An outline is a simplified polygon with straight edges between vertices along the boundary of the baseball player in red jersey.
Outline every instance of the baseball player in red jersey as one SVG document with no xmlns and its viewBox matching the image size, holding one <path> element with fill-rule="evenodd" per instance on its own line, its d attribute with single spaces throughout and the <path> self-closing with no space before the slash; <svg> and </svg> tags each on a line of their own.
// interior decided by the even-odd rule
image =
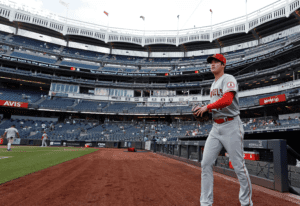
<svg viewBox="0 0 300 206">
<path fill-rule="evenodd" d="M 46 131 L 44 131 L 44 134 L 42 136 L 42 146 L 40 147 L 47 147 L 47 145 L 46 141 L 48 138 L 47 133 L 46 135 Z"/>
<path fill-rule="evenodd" d="M 216 54 L 206 59 L 211 65 L 211 70 L 215 77 L 215 81 L 212 83 L 210 93 L 210 103 L 206 106 L 193 108 L 194 115 L 202 117 L 203 113 L 207 111 L 212 112 L 213 126 L 206 141 L 203 154 L 203 158 L 201 162 L 202 171 L 201 178 L 201 191 L 200 202 L 201 206 L 212 206 L 213 202 L 213 165 L 217 157 L 223 146 L 224 146 L 229 155 L 231 161 L 240 183 L 239 200 L 242 206 L 253 206 L 252 197 L 252 187 L 248 172 L 243 155 L 243 149 L 244 129 L 239 114 L 239 108 L 238 87 L 236 79 L 231 75 L 223 73 L 226 65 L 226 60 L 224 56 L 220 54 Z"/>
</svg>

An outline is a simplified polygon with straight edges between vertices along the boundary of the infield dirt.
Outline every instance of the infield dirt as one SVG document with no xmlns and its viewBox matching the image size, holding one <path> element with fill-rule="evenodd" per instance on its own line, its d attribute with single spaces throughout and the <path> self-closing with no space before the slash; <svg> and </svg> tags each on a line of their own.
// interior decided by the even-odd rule
<svg viewBox="0 0 300 206">
<path fill-rule="evenodd" d="M 201 170 L 189 166 L 176 160 L 167 158 L 151 152 L 135 153 L 124 152 L 124 149 L 108 149 L 104 148 L 97 151 L 43 170 L 0 185 L 1 205 L 25 205 L 23 206 L 46 205 L 102 205 L 108 206 L 137 205 L 155 205 L 172 206 L 199 205 L 201 182 Z M 216 175 L 214 178 L 214 206 L 236 206 L 240 205 L 238 198 L 240 184 L 222 178 Z M 281 197 L 279 192 L 277 197 L 273 195 L 269 194 L 253 189 L 253 194 L 252 199 L 255 206 L 265 206 L 284 205 L 295 206 L 299 204 L 287 200 Z"/>
</svg>

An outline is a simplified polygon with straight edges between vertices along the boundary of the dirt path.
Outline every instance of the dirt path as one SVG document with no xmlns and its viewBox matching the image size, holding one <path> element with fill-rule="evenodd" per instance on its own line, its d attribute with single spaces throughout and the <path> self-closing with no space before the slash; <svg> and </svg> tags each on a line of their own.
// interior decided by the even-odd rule
<svg viewBox="0 0 300 206">
<path fill-rule="evenodd" d="M 172 206 L 195 205 L 199 206 L 201 178 L 201 170 L 192 166 L 188 166 L 184 163 L 149 152 L 145 153 L 134 153 L 124 152 L 124 149 L 108 149 L 104 148 L 92 153 L 32 174 L 20 178 L 0 185 L 1 200 L 0 205 L 20 205 L 29 206 L 41 205 L 45 206 L 62 205 L 101 205 L 106 206 L 139 205 L 155 205 Z M 214 177 L 214 206 L 236 206 L 240 205 L 238 198 L 239 190 L 239 184 L 216 175 Z M 253 188 L 253 195 L 252 199 L 255 206 L 263 206 L 286 205 L 293 206 L 300 205 L 286 200 L 280 196 L 281 193 L 273 192 L 280 195 L 268 194 Z"/>
</svg>

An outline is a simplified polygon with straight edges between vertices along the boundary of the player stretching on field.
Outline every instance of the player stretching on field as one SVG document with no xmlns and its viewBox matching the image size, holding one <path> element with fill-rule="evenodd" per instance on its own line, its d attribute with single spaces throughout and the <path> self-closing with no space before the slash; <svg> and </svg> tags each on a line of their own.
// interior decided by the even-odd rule
<svg viewBox="0 0 300 206">
<path fill-rule="evenodd" d="M 43 146 L 47 147 L 47 145 L 46 141 L 48 137 L 47 136 L 46 132 L 44 130 L 44 134 L 42 136 L 42 146 L 40 147 L 45 147 Z"/>
<path fill-rule="evenodd" d="M 3 135 L 4 138 L 6 134 L 7 136 L 8 143 L 7 146 L 7 151 L 11 151 L 11 144 L 14 140 L 16 138 L 16 134 L 17 134 L 19 139 L 20 137 L 18 131 L 15 127 L 15 125 L 12 125 L 10 128 L 6 129 L 4 134 Z"/>
<path fill-rule="evenodd" d="M 212 84 L 210 91 L 210 103 L 206 106 L 200 107 L 198 106 L 193 109 L 194 115 L 198 116 L 209 110 L 212 114 L 214 122 L 213 126 L 206 141 L 203 154 L 203 158 L 201 162 L 202 171 L 201 178 L 201 193 L 200 202 L 201 206 L 212 206 L 213 202 L 213 164 L 223 146 L 229 154 L 229 156 L 240 183 L 239 200 L 242 206 L 253 206 L 252 197 L 252 187 L 247 169 L 245 165 L 245 161 L 243 157 L 243 147 L 244 131 L 242 123 L 239 116 L 239 109 L 238 88 L 236 79 L 231 75 L 223 73 L 226 65 L 226 60 L 224 56 L 220 54 L 216 54 L 206 59 L 211 65 L 211 70 L 215 77 L 215 80 Z"/>
</svg>

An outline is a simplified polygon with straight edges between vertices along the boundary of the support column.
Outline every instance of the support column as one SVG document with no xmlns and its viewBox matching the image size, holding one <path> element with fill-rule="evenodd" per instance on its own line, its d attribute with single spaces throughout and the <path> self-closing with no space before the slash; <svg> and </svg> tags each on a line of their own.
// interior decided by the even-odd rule
<svg viewBox="0 0 300 206">
<path fill-rule="evenodd" d="M 287 153 L 287 149 L 286 140 L 268 140 L 268 148 L 269 148 L 273 150 L 274 170 L 274 182 L 275 190 L 281 192 L 289 192 L 288 173 Z"/>
<path fill-rule="evenodd" d="M 146 35 L 142 36 L 142 47 L 146 46 L 145 45 L 145 36 Z"/>
<path fill-rule="evenodd" d="M 15 35 L 18 35 L 18 28 L 19 30 L 18 22 L 15 22 L 15 29 L 16 27 Z"/>
<path fill-rule="evenodd" d="M 187 154 L 186 158 L 189 159 L 189 146 L 191 145 L 186 145 L 187 147 Z"/>
<path fill-rule="evenodd" d="M 197 158 L 198 162 L 201 162 L 202 159 L 201 148 L 198 144 L 197 149 Z"/>
<path fill-rule="evenodd" d="M 295 72 L 293 70 L 293 81 L 295 81 Z"/>
<path fill-rule="evenodd" d="M 67 47 L 69 47 L 69 35 L 67 38 Z"/>
<path fill-rule="evenodd" d="M 181 145 L 178 145 L 178 157 L 182 156 L 181 155 Z"/>
<path fill-rule="evenodd" d="M 286 18 L 288 18 L 290 14 L 289 0 L 286 0 L 285 10 Z"/>
</svg>

